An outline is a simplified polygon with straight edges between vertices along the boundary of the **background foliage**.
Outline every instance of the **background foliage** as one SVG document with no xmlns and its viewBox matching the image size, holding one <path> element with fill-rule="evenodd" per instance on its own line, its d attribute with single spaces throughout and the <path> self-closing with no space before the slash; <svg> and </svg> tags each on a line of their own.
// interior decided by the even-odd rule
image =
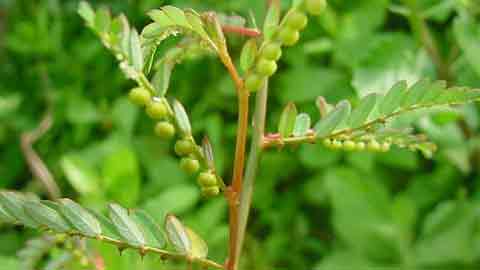
<svg viewBox="0 0 480 270">
<path fill-rule="evenodd" d="M 244 261 L 245 269 L 354 269 L 376 267 L 392 269 L 477 269 L 480 263 L 480 180 L 478 175 L 480 142 L 478 105 L 466 105 L 447 112 L 413 116 L 418 118 L 416 128 L 430 136 L 441 148 L 432 160 L 426 160 L 419 154 L 397 149 L 381 154 L 332 152 L 320 146 L 301 146 L 297 151 L 269 152 L 264 157 L 255 192 L 254 204 Z M 22 153 L 19 139 L 21 134 L 35 128 L 46 113 L 53 112 L 53 126 L 34 146 L 52 173 L 64 196 L 72 197 L 89 207 L 99 210 L 108 202 L 114 201 L 126 206 L 143 208 L 161 221 L 167 212 L 173 212 L 209 242 L 211 256 L 219 261 L 225 257 L 227 239 L 226 206 L 223 199 L 203 200 L 193 180 L 183 173 L 169 151 L 171 147 L 153 137 L 151 122 L 126 100 L 126 92 L 132 85 L 124 79 L 113 59 L 94 35 L 86 29 L 76 12 L 77 1 L 39 0 L 2 0 L 0 4 L 0 189 L 17 189 L 45 195 L 43 188 L 32 176 Z M 273 77 L 268 125 L 273 131 L 284 105 L 293 100 L 302 111 L 315 112 L 315 97 L 323 94 L 332 103 L 346 97 L 354 103 L 368 92 L 387 90 L 394 82 L 404 79 L 412 83 L 420 78 L 447 79 L 453 85 L 480 87 L 480 4 L 473 0 L 417 0 L 419 11 L 425 18 L 439 44 L 439 50 L 449 67 L 448 78 L 438 78 L 434 63 L 411 28 L 405 15 L 409 12 L 399 1 L 387 0 L 331 1 L 329 11 L 321 17 L 312 18 L 299 46 L 287 50 L 278 76 Z M 235 95 L 233 86 L 220 63 L 211 57 L 201 57 L 177 66 L 171 88 L 191 113 L 195 136 L 208 134 L 215 149 L 218 167 L 227 178 L 231 170 L 235 130 Z M 146 10 L 168 4 L 205 10 L 211 9 L 248 16 L 250 11 L 261 23 L 265 9 L 263 1 L 140 0 L 136 1 L 92 1 L 94 5 L 105 4 L 115 13 L 124 12 L 138 26 L 147 23 Z M 4 226 L 0 228 L 0 269 L 23 269 L 16 254 L 27 245 L 26 240 L 39 236 L 33 231 Z M 137 254 L 126 253 L 119 260 L 117 251 L 109 247 L 91 243 L 93 252 L 101 254 L 108 269 L 158 269 L 165 264 L 152 256 L 142 261 Z M 46 258 L 59 260 L 65 254 L 50 241 Z M 230 41 L 237 56 L 244 40 L 232 35 Z M 81 265 L 73 264 L 66 269 L 82 269 Z M 44 264 L 41 269 L 60 269 Z"/>
</svg>

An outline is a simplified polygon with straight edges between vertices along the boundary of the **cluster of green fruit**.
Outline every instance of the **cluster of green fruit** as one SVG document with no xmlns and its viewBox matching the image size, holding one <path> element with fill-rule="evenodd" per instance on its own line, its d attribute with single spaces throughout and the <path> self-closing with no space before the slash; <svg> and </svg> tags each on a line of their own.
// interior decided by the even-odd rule
<svg viewBox="0 0 480 270">
<path fill-rule="evenodd" d="M 272 40 L 265 43 L 262 47 L 255 66 L 255 70 L 248 75 L 245 81 L 245 88 L 251 91 L 256 91 L 261 87 L 265 79 L 273 75 L 277 70 L 277 61 L 282 57 L 282 46 L 293 46 L 300 40 L 300 31 L 304 29 L 307 25 L 308 21 L 307 13 L 314 15 L 320 15 L 327 5 L 326 0 L 305 0 L 303 4 L 297 9 L 293 10 L 287 14 L 285 19 L 278 28 Z"/>
<path fill-rule="evenodd" d="M 141 87 L 138 87 L 131 90 L 129 94 L 129 99 L 135 104 L 144 107 L 148 116 L 154 120 L 159 121 L 155 124 L 154 131 L 157 136 L 163 139 L 171 139 L 176 135 L 176 130 L 173 121 L 173 114 L 168 101 L 164 98 L 152 97 L 151 92 L 146 89 Z M 195 174 L 201 169 L 201 165 L 196 155 L 198 148 L 191 136 L 185 136 L 176 141 L 174 148 L 176 154 L 181 157 L 180 166 L 185 172 L 191 175 Z M 220 190 L 218 184 L 217 177 L 210 170 L 199 173 L 198 182 L 202 188 L 202 193 L 206 196 L 214 196 L 218 194 Z"/>
<path fill-rule="evenodd" d="M 389 152 L 391 145 L 391 143 L 387 141 L 380 143 L 374 139 L 367 141 L 369 142 L 359 141 L 347 140 L 341 141 L 343 140 L 329 139 L 325 139 L 323 142 L 324 146 L 330 149 L 336 150 L 355 151 L 362 151 L 366 149 L 372 152 Z"/>
</svg>

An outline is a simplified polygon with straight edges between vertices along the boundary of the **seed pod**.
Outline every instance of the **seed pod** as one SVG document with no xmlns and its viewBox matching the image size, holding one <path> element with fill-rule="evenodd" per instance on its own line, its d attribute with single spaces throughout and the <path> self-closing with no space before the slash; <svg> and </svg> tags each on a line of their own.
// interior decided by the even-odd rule
<svg viewBox="0 0 480 270">
<path fill-rule="evenodd" d="M 178 140 L 175 144 L 174 149 L 177 155 L 182 156 L 186 156 L 190 154 L 195 150 L 195 146 L 193 142 L 189 139 L 181 139 L 183 140 Z"/>
<path fill-rule="evenodd" d="M 277 69 L 277 65 L 275 61 L 264 59 L 260 59 L 257 65 L 256 69 L 259 74 L 263 76 L 269 77 L 273 75 L 276 71 Z"/>
<path fill-rule="evenodd" d="M 196 173 L 200 168 L 200 164 L 198 160 L 193 158 L 182 158 L 180 162 L 180 166 L 182 170 L 191 175 Z"/>
<path fill-rule="evenodd" d="M 274 42 L 266 44 L 262 50 L 261 56 L 266 59 L 274 61 L 278 61 L 281 57 L 282 56 L 282 52 L 280 44 L 276 43 L 277 42 Z"/>
<path fill-rule="evenodd" d="M 355 150 L 360 151 L 361 151 L 365 150 L 366 146 L 364 142 L 357 142 L 355 146 Z"/>
<path fill-rule="evenodd" d="M 168 113 L 168 110 L 166 106 L 163 102 L 156 100 L 154 100 L 147 105 L 146 110 L 147 115 L 153 119 L 158 120 L 162 119 L 166 117 Z"/>
<path fill-rule="evenodd" d="M 297 11 L 293 11 L 295 12 L 290 13 L 287 18 L 286 20 L 286 24 L 293 29 L 298 30 L 302 30 L 307 26 L 308 22 L 308 17 L 303 12 Z"/>
<path fill-rule="evenodd" d="M 348 140 L 343 143 L 344 150 L 345 149 L 347 151 L 354 151 L 356 149 L 356 145 L 355 142 L 351 141 L 352 140 Z"/>
<path fill-rule="evenodd" d="M 375 140 L 372 140 L 368 143 L 367 148 L 368 150 L 373 152 L 377 152 L 380 151 L 381 147 L 379 143 Z"/>
<path fill-rule="evenodd" d="M 256 74 L 252 73 L 253 74 L 249 74 L 245 81 L 245 85 L 246 89 L 250 91 L 250 92 L 254 92 L 258 90 L 262 86 L 263 80 L 263 78 Z"/>
<path fill-rule="evenodd" d="M 292 46 L 296 44 L 299 40 L 300 38 L 300 32 L 287 26 L 285 27 L 283 27 L 278 34 L 278 36 L 281 42 L 286 46 Z"/>
<path fill-rule="evenodd" d="M 150 103 L 152 98 L 150 92 L 146 89 L 141 87 L 137 87 L 130 90 L 129 95 L 129 100 L 133 103 L 140 106 L 144 106 Z"/>
<path fill-rule="evenodd" d="M 209 172 L 203 172 L 201 173 L 200 173 L 197 179 L 199 185 L 203 187 L 208 187 L 217 186 L 217 179 L 215 175 L 213 173 Z"/>
<path fill-rule="evenodd" d="M 213 186 L 211 187 L 204 187 L 202 188 L 202 192 L 203 196 L 207 197 L 211 197 L 215 196 L 219 194 L 220 190 L 218 186 Z"/>
<path fill-rule="evenodd" d="M 307 12 L 313 15 L 319 15 L 326 9 L 327 5 L 327 1 L 325 0 L 305 0 L 305 7 Z"/>
<path fill-rule="evenodd" d="M 175 134 L 175 127 L 170 123 L 166 121 L 161 121 L 156 124 L 154 128 L 154 131 L 156 135 L 163 139 L 171 139 Z"/>
</svg>

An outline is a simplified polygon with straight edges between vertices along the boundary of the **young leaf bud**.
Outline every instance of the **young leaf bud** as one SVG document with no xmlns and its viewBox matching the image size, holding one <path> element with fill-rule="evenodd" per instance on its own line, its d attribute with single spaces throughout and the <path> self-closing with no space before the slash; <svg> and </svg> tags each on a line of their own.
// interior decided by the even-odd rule
<svg viewBox="0 0 480 270">
<path fill-rule="evenodd" d="M 256 69 L 257 71 L 260 75 L 268 77 L 273 75 L 276 71 L 277 69 L 277 65 L 275 61 L 264 59 L 260 59 L 257 65 Z"/>
<path fill-rule="evenodd" d="M 267 60 L 277 61 L 281 58 L 282 52 L 280 45 L 280 44 L 273 42 L 272 43 L 268 43 L 262 50 L 262 55 L 261 53 L 262 58 L 269 59 Z"/>
<path fill-rule="evenodd" d="M 182 170 L 191 175 L 196 173 L 200 168 L 200 164 L 198 160 L 191 158 L 182 158 L 180 162 L 180 166 Z"/>
<path fill-rule="evenodd" d="M 351 141 L 352 140 L 348 140 L 344 142 L 343 146 L 346 151 L 354 151 L 356 149 L 356 145 L 355 142 Z"/>
<path fill-rule="evenodd" d="M 163 139 L 171 139 L 175 134 L 175 127 L 170 123 L 166 121 L 161 121 L 156 124 L 154 128 L 154 131 L 156 135 Z"/>
<path fill-rule="evenodd" d="M 249 74 L 245 81 L 245 87 L 251 92 L 253 92 L 257 91 L 261 87 L 263 82 L 263 78 L 256 74 L 252 74 Z"/>
<path fill-rule="evenodd" d="M 213 173 L 209 172 L 203 172 L 201 173 L 200 173 L 197 179 L 199 185 L 203 187 L 208 187 L 217 186 L 217 179 L 215 175 Z"/>
<path fill-rule="evenodd" d="M 166 117 L 168 113 L 168 110 L 166 106 L 163 102 L 154 100 L 147 105 L 146 110 L 147 115 L 153 119 L 158 120 L 162 119 Z"/>
<path fill-rule="evenodd" d="M 202 188 L 202 192 L 203 196 L 208 197 L 212 197 L 218 195 L 220 192 L 220 190 L 218 186 L 213 186 L 211 187 L 204 187 Z"/>
<path fill-rule="evenodd" d="M 308 21 L 308 17 L 302 12 L 298 11 L 294 11 L 287 17 L 286 24 L 291 28 L 297 30 L 303 30 L 307 25 Z"/>
<path fill-rule="evenodd" d="M 360 151 L 361 151 L 365 150 L 366 146 L 364 142 L 357 142 L 355 146 L 355 150 Z"/>
<path fill-rule="evenodd" d="M 287 27 L 282 28 L 278 34 L 278 36 L 280 40 L 284 45 L 288 46 L 292 46 L 296 44 L 299 40 L 300 39 L 300 35 L 299 31 L 298 31 L 287 26 Z"/>
<path fill-rule="evenodd" d="M 381 147 L 379 143 L 375 140 L 372 140 L 368 143 L 367 148 L 368 150 L 373 152 L 377 152 L 380 151 Z"/>
<path fill-rule="evenodd" d="M 187 139 L 181 139 L 183 140 L 178 140 L 175 144 L 174 149 L 177 155 L 181 156 L 185 156 L 191 154 L 195 150 L 195 146 L 193 142 L 191 140 Z"/>
<path fill-rule="evenodd" d="M 319 15 L 324 11 L 327 6 L 327 1 L 325 0 L 305 0 L 305 7 L 308 13 L 309 13 L 313 15 Z"/>
<path fill-rule="evenodd" d="M 150 103 L 151 99 L 151 95 L 149 91 L 146 89 L 141 87 L 137 87 L 130 90 L 129 97 L 130 101 L 135 104 L 140 106 L 144 106 Z"/>
</svg>

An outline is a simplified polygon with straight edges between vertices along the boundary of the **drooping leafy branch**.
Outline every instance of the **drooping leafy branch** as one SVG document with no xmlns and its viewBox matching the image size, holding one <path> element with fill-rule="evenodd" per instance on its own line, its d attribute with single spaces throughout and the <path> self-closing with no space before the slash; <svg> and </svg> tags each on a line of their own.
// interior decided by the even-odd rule
<svg viewBox="0 0 480 270">
<path fill-rule="evenodd" d="M 310 116 L 304 113 L 298 114 L 294 104 L 287 105 L 282 114 L 279 122 L 278 133 L 266 135 L 264 139 L 264 148 L 293 144 L 323 142 L 326 146 L 334 149 L 357 150 L 388 151 L 391 144 L 415 150 L 419 150 L 429 158 L 437 147 L 423 135 L 414 135 L 412 128 L 398 129 L 389 127 L 389 123 L 394 119 L 410 112 L 433 108 L 457 105 L 475 101 L 480 99 L 480 90 L 456 87 L 448 88 L 444 81 L 422 80 L 409 87 L 404 80 L 396 84 L 384 95 L 373 93 L 362 98 L 357 107 L 352 110 L 351 104 L 347 100 L 343 100 L 333 107 L 322 98 L 318 99 L 317 104 L 321 118 L 312 128 Z"/>
<path fill-rule="evenodd" d="M 106 216 L 83 207 L 69 199 L 61 199 L 57 201 L 44 201 L 32 196 L 27 196 L 16 192 L 0 191 L 0 223 L 8 223 L 22 225 L 32 228 L 40 229 L 59 234 L 84 237 L 101 241 L 117 246 L 119 250 L 136 249 L 142 257 L 148 253 L 158 254 L 163 259 L 185 260 L 191 263 L 197 263 L 206 267 L 222 269 L 222 265 L 207 259 L 208 248 L 204 240 L 189 228 L 182 224 L 174 215 L 167 215 L 163 231 L 153 218 L 144 211 L 126 209 L 116 204 L 110 204 L 108 208 L 108 215 Z"/>
</svg>

